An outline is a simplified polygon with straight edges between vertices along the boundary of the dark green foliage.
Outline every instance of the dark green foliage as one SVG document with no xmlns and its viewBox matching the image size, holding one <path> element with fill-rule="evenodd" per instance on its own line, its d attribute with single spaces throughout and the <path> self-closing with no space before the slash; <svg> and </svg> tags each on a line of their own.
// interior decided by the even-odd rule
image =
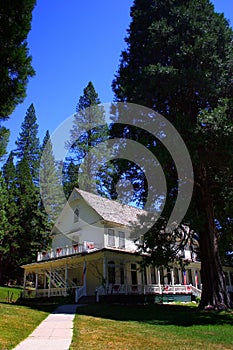
<svg viewBox="0 0 233 350">
<path fill-rule="evenodd" d="M 6 154 L 6 150 L 9 139 L 10 131 L 4 127 L 0 126 L 0 161 L 5 154 Z"/>
<path fill-rule="evenodd" d="M 179 264 L 182 268 L 185 264 L 182 258 L 182 254 L 181 253 L 188 244 L 191 245 L 194 236 L 192 231 L 188 227 L 184 225 L 180 225 L 173 230 L 175 231 L 166 230 L 167 225 L 167 221 L 164 217 L 160 217 L 150 230 L 144 234 L 142 238 L 142 242 L 138 246 L 138 252 L 144 254 L 145 256 L 140 266 L 154 265 L 152 266 L 161 267 L 159 266 L 169 267 L 173 264 Z"/>
<path fill-rule="evenodd" d="M 31 28 L 32 12 L 36 1 L 32 0 L 12 1 L 0 0 L 0 84 L 0 122 L 6 120 L 14 110 L 17 105 L 23 101 L 26 95 L 26 87 L 28 82 L 28 78 L 33 76 L 35 73 L 31 65 L 31 56 L 30 58 L 26 39 Z M 5 155 L 10 131 L 0 125 L 0 158 Z"/>
<path fill-rule="evenodd" d="M 38 135 L 38 127 L 36 115 L 34 106 L 31 104 L 28 109 L 21 127 L 21 131 L 16 142 L 17 149 L 16 147 L 15 153 L 19 159 L 23 159 L 24 157 L 27 159 L 30 170 L 30 174 L 32 175 L 34 181 L 38 180 L 38 173 L 40 157 L 40 147 Z"/>
<path fill-rule="evenodd" d="M 17 200 L 17 212 L 18 212 L 21 230 L 18 233 L 17 238 L 19 245 L 17 260 L 17 264 L 27 263 L 36 259 L 36 254 L 47 247 L 49 240 L 48 230 L 49 228 L 47 217 L 41 210 L 39 206 L 40 200 L 39 189 L 34 185 L 27 159 L 24 157 L 17 165 L 17 185 L 19 193 Z"/>
<path fill-rule="evenodd" d="M 26 87 L 28 82 L 28 78 L 34 75 L 34 71 L 31 65 L 31 58 L 28 51 L 27 38 L 29 32 L 31 28 L 32 12 L 37 1 L 33 0 L 12 1 L 0 0 L 0 60 L 1 64 L 0 69 L 0 120 L 7 119 L 17 105 L 22 102 L 26 95 Z"/>
<path fill-rule="evenodd" d="M 42 144 L 41 153 L 42 154 L 40 162 L 39 184 L 41 197 L 42 201 L 42 205 L 46 210 L 49 216 L 50 221 L 55 222 L 57 217 L 60 213 L 64 204 L 60 195 L 61 185 L 61 181 L 58 176 L 58 171 L 53 153 L 49 132 L 47 131 Z"/>
<path fill-rule="evenodd" d="M 13 152 L 11 152 L 7 161 L 3 167 L 3 175 L 7 193 L 6 214 L 8 221 L 8 227 L 4 231 L 4 236 L 1 243 L 3 252 L 2 257 L 2 276 L 4 281 L 10 278 L 19 278 L 22 274 L 22 269 L 20 269 L 20 265 L 36 260 L 37 252 L 46 249 L 50 241 L 50 237 L 49 233 L 51 228 L 47 215 L 41 203 L 40 194 L 38 185 L 39 163 L 40 151 L 39 140 L 37 135 L 38 131 L 34 107 L 31 105 L 28 110 L 24 121 L 22 125 L 22 130 L 17 142 L 17 162 L 15 162 Z"/>
<path fill-rule="evenodd" d="M 66 145 L 70 153 L 70 157 L 67 157 L 68 162 L 66 162 L 65 189 L 68 191 L 72 190 L 71 186 L 75 186 L 87 191 L 94 192 L 97 190 L 101 193 L 101 176 L 98 171 L 102 163 L 101 159 L 104 151 L 100 152 L 95 148 L 98 144 L 108 139 L 109 135 L 107 126 L 105 122 L 104 108 L 100 105 L 100 100 L 91 81 L 89 82 L 82 95 L 79 99 L 74 117 L 74 122 L 70 134 L 70 140 Z M 107 147 L 105 150 L 107 156 Z"/>
<path fill-rule="evenodd" d="M 193 161 L 195 177 L 193 200 L 187 217 L 193 228 L 198 231 L 200 239 L 200 251 L 202 263 L 202 273 L 203 289 L 201 307 L 212 305 L 217 308 L 229 305 L 219 253 L 218 246 L 220 236 L 223 243 L 228 244 L 228 251 L 232 245 L 232 239 L 229 239 L 229 219 L 232 215 L 232 163 L 233 141 L 232 97 L 233 87 L 232 77 L 233 69 L 233 32 L 223 15 L 215 13 L 213 5 L 207 0 L 163 0 L 159 1 L 145 0 L 135 0 L 131 10 L 132 19 L 126 40 L 127 48 L 122 54 L 121 63 L 113 84 L 114 91 L 118 100 L 137 103 L 153 108 L 167 118 L 177 129 L 186 143 Z"/>
</svg>

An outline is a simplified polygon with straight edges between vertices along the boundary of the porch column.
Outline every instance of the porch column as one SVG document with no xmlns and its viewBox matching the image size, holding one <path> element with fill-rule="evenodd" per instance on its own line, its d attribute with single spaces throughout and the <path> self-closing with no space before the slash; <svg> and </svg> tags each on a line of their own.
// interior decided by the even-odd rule
<svg viewBox="0 0 233 350">
<path fill-rule="evenodd" d="M 103 277 L 105 284 L 107 281 L 107 268 L 106 261 L 106 257 L 104 257 L 103 260 Z"/>
<path fill-rule="evenodd" d="M 161 283 L 160 274 L 160 270 L 161 269 L 157 268 L 158 279 L 159 291 L 160 295 L 162 291 L 161 288 Z"/>
<path fill-rule="evenodd" d="M 48 297 L 52 296 L 51 295 L 51 271 L 52 273 L 51 269 L 52 270 L 50 266 L 49 277 L 49 284 Z"/>
<path fill-rule="evenodd" d="M 67 287 L 68 275 L 68 266 L 66 263 L 65 268 L 65 296 L 67 292 L 67 288 L 68 286 Z"/>
<path fill-rule="evenodd" d="M 35 294 L 37 297 L 38 283 L 38 274 L 36 271 L 35 278 L 36 276 L 35 283 L 35 287 L 36 291 L 35 289 Z"/>
<path fill-rule="evenodd" d="M 233 286 L 232 287 L 231 278 L 230 271 L 226 272 L 228 273 L 229 284 L 230 290 L 231 290 Z"/>
<path fill-rule="evenodd" d="M 43 273 L 44 271 L 43 279 L 44 277 L 44 289 L 47 289 L 47 284 L 46 283 L 47 279 L 46 272 L 44 269 Z"/>
<path fill-rule="evenodd" d="M 25 269 L 24 271 L 24 277 L 23 288 L 24 292 L 26 288 L 26 283 L 27 273 Z"/>
<path fill-rule="evenodd" d="M 127 263 L 128 262 L 124 263 L 124 293 L 127 294 L 128 294 L 128 267 Z"/>
<path fill-rule="evenodd" d="M 174 285 L 174 271 L 175 270 L 171 269 L 171 280 L 173 287 Z"/>
</svg>

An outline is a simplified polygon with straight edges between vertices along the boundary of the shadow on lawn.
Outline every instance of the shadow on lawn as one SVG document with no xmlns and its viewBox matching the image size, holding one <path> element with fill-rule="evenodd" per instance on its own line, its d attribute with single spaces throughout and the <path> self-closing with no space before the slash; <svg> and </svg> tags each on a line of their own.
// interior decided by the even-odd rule
<svg viewBox="0 0 233 350">
<path fill-rule="evenodd" d="M 181 305 L 161 305 L 157 304 L 153 305 L 138 305 L 132 306 L 97 304 L 77 308 L 77 313 L 80 315 L 85 315 L 102 318 L 123 321 L 134 321 L 157 325 L 174 325 L 187 327 L 195 325 L 216 325 L 233 324 L 233 313 L 227 312 L 199 311 L 196 307 Z"/>
</svg>

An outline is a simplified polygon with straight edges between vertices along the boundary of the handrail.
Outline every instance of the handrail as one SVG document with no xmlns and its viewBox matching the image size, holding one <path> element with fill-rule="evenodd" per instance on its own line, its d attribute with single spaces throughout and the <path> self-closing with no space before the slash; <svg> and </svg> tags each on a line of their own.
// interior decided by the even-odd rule
<svg viewBox="0 0 233 350">
<path fill-rule="evenodd" d="M 76 287 L 75 294 L 75 301 L 77 304 L 79 300 L 84 296 L 86 296 L 86 286 L 81 286 L 77 288 Z"/>
</svg>

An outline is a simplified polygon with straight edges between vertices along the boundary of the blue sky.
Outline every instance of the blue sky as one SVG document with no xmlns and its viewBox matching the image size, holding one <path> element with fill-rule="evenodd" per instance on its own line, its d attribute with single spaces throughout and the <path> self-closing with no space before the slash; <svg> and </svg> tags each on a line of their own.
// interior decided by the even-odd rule
<svg viewBox="0 0 233 350">
<path fill-rule="evenodd" d="M 36 72 L 36 76 L 30 79 L 27 89 L 27 96 L 23 103 L 17 106 L 9 121 L 3 124 L 10 128 L 11 133 L 10 142 L 8 146 L 9 151 L 15 147 L 14 143 L 17 138 L 27 109 L 32 102 L 35 106 L 39 129 L 39 135 L 41 142 L 47 129 L 52 133 L 60 123 L 73 114 L 79 98 L 88 82 L 92 81 L 103 103 L 113 101 L 113 93 L 110 85 L 118 68 L 121 51 L 126 47 L 124 40 L 130 21 L 130 7 L 134 0 L 103 0 L 99 1 L 93 0 L 86 1 L 78 0 L 37 0 L 37 4 L 33 13 L 32 29 L 28 37 L 29 50 L 33 58 L 33 66 Z M 233 11 L 232 0 L 213 0 L 217 12 L 223 12 L 233 27 Z"/>
</svg>

